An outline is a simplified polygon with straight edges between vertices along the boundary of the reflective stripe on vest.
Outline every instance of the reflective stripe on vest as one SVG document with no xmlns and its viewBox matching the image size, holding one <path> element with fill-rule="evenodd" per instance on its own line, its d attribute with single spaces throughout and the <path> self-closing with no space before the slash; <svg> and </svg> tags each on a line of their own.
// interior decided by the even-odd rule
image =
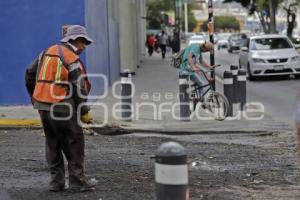
<svg viewBox="0 0 300 200">
<path fill-rule="evenodd" d="M 60 58 L 58 56 L 57 58 L 57 67 L 56 71 L 55 80 L 52 82 L 59 83 L 61 82 L 62 66 L 62 62 Z M 45 64 L 43 66 L 42 71 L 43 69 L 42 73 L 42 77 L 41 80 L 44 81 L 46 77 L 47 70 L 49 62 L 51 59 L 55 59 L 50 57 L 51 56 L 46 56 Z"/>
<path fill-rule="evenodd" d="M 58 58 L 57 65 L 57 69 L 55 77 L 55 81 L 56 83 L 60 83 L 61 81 L 62 66 L 62 63 L 60 58 L 58 56 L 57 60 Z"/>
<path fill-rule="evenodd" d="M 46 73 L 49 62 L 51 58 L 50 56 L 46 56 L 45 64 L 43 66 L 42 71 L 43 69 L 42 76 L 42 80 L 45 80 Z"/>
</svg>

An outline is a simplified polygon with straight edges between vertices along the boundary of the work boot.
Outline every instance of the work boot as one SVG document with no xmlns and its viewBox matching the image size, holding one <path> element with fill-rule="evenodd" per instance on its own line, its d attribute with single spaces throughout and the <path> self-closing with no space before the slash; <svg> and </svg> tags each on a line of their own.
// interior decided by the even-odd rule
<svg viewBox="0 0 300 200">
<path fill-rule="evenodd" d="M 79 178 L 71 176 L 69 179 L 69 189 L 74 190 L 76 190 L 80 192 L 90 191 L 94 191 L 95 189 L 96 183 L 97 185 L 97 180 L 95 179 L 88 179 L 87 177 L 83 177 Z"/>
<path fill-rule="evenodd" d="M 65 187 L 65 185 L 57 184 L 50 184 L 49 189 L 51 192 L 60 192 L 64 191 Z"/>
<path fill-rule="evenodd" d="M 60 192 L 64 190 L 65 188 L 65 181 L 64 177 L 55 175 L 52 175 L 50 179 L 49 186 L 49 190 L 53 192 Z"/>
</svg>

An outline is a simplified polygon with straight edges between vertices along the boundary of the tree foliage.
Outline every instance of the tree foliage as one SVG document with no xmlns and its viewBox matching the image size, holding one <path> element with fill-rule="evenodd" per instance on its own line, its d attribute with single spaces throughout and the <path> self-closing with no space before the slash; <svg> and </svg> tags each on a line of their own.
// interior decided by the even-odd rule
<svg viewBox="0 0 300 200">
<path fill-rule="evenodd" d="M 197 21 L 195 17 L 193 12 L 189 12 L 188 15 L 188 32 L 192 32 L 197 26 Z"/>
<path fill-rule="evenodd" d="M 161 28 L 162 18 L 163 17 L 162 14 L 174 9 L 174 0 L 148 0 L 146 5 L 147 7 L 147 27 L 150 29 L 159 29 Z"/>
<path fill-rule="evenodd" d="M 279 5 L 279 4 L 283 2 L 283 0 L 226 0 L 222 1 L 225 3 L 236 2 L 241 4 L 241 5 L 249 10 L 249 14 L 253 14 L 256 12 L 260 20 L 262 26 L 265 33 L 276 33 L 276 15 Z"/>
<path fill-rule="evenodd" d="M 286 11 L 287 21 L 287 33 L 288 37 L 292 37 L 293 30 L 295 26 L 296 22 L 296 16 L 300 7 L 300 0 L 245 0 L 224 0 L 223 2 L 225 3 L 236 2 L 249 9 L 249 14 L 253 14 L 256 12 L 259 17 L 262 26 L 264 30 L 264 32 L 269 33 L 276 32 L 276 14 L 278 9 L 281 8 L 285 10 Z"/>
<path fill-rule="evenodd" d="M 189 4 L 188 7 L 188 32 L 191 32 L 196 28 L 197 24 L 197 20 L 195 18 L 193 11 L 195 9 L 195 5 L 193 4 Z M 185 30 L 185 24 L 184 15 L 184 11 L 182 11 L 181 14 L 181 28 L 184 32 Z"/>
<path fill-rule="evenodd" d="M 163 13 L 170 13 L 170 11 L 174 11 L 174 0 L 148 0 L 146 5 L 147 9 L 147 18 L 146 16 L 147 22 L 147 28 L 152 29 L 160 29 L 163 19 Z M 194 16 L 193 11 L 195 7 L 193 4 L 189 4 L 188 7 L 188 16 L 189 30 L 187 31 L 191 31 L 197 26 L 197 22 Z M 184 29 L 184 13 L 182 9 L 181 14 L 181 18 L 180 22 L 182 26 L 183 31 Z M 183 10 L 183 5 L 182 8 Z"/>
<path fill-rule="evenodd" d="M 215 16 L 214 19 L 214 26 L 216 30 L 216 31 L 230 29 L 228 30 L 232 30 L 239 31 L 240 29 L 240 25 L 238 20 L 233 16 Z M 205 21 L 201 27 L 202 31 L 207 31 L 207 25 L 208 21 Z"/>
</svg>

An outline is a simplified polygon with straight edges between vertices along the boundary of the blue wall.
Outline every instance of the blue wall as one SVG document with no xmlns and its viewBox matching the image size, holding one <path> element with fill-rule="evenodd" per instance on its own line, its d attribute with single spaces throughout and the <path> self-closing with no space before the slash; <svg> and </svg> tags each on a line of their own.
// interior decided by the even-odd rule
<svg viewBox="0 0 300 200">
<path fill-rule="evenodd" d="M 112 84 L 115 80 L 119 78 L 120 65 L 119 56 L 119 42 L 118 27 L 108 15 L 108 0 L 86 0 L 85 7 L 86 26 L 89 34 L 93 38 L 94 42 L 92 45 L 90 45 L 87 51 L 87 59 L 88 73 L 105 75 L 109 84 Z M 92 87 L 91 94 L 99 96 L 103 94 L 105 89 L 103 79 L 99 78 L 92 78 L 91 76 L 90 80 L 92 83 Z"/>
<path fill-rule="evenodd" d="M 108 25 L 107 20 L 108 16 L 107 11 L 107 0 L 87 0 L 85 3 L 85 10 L 86 14 L 85 18 L 87 30 L 89 34 L 94 41 L 94 43 L 90 45 L 87 51 L 87 56 L 88 74 L 104 74 L 109 80 L 109 55 L 108 48 L 109 50 L 108 33 Z M 90 77 L 90 82 L 91 80 L 92 86 L 91 95 L 102 95 L 104 91 L 104 83 L 103 79 Z"/>
<path fill-rule="evenodd" d="M 84 1 L 80 0 L 54 0 L 50 1 L 30 0 L 10 0 L 6 1 L 0 1 L 1 13 L 0 21 L 1 43 L 0 54 L 1 58 L 0 77 L 0 104 L 24 104 L 30 102 L 24 85 L 24 73 L 26 68 L 31 62 L 43 49 L 53 44 L 58 42 L 61 36 L 61 26 L 65 24 L 79 24 L 84 25 Z"/>
<path fill-rule="evenodd" d="M 10 0 L 8 1 L 0 1 L 0 6 L 2 9 L 0 20 L 0 26 L 2 46 L 0 49 L 1 62 L 0 73 L 0 105 L 7 104 L 29 104 L 30 100 L 27 93 L 24 82 L 24 75 L 26 67 L 36 58 L 43 49 L 48 47 L 54 43 L 58 43 L 61 38 L 61 26 L 67 24 L 78 24 L 86 26 L 88 33 L 95 42 L 87 48 L 87 52 L 80 57 L 87 63 L 87 73 L 105 74 L 110 84 L 119 77 L 119 49 L 118 24 L 108 17 L 107 0 L 54 0 L 50 1 L 30 0 Z M 103 81 L 94 78 L 90 78 L 92 85 L 92 94 L 97 95 L 102 94 L 104 90 Z"/>
</svg>

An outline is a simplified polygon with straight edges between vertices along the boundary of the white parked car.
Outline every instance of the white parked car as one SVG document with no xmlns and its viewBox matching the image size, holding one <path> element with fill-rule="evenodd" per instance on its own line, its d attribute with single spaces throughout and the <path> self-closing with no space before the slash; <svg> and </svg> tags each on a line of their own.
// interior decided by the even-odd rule
<svg viewBox="0 0 300 200">
<path fill-rule="evenodd" d="M 244 67 L 248 72 L 248 76 L 250 80 L 254 80 L 257 77 L 264 76 L 279 75 L 300 74 L 300 57 L 291 41 L 285 36 L 276 34 L 253 36 L 249 38 L 244 47 L 242 47 L 239 56 L 239 63 L 240 67 Z"/>
<path fill-rule="evenodd" d="M 200 35 L 194 35 L 196 36 L 192 36 L 189 40 L 189 45 L 192 44 L 197 43 L 198 44 L 202 44 L 206 41 L 205 40 L 204 36 Z"/>
</svg>

